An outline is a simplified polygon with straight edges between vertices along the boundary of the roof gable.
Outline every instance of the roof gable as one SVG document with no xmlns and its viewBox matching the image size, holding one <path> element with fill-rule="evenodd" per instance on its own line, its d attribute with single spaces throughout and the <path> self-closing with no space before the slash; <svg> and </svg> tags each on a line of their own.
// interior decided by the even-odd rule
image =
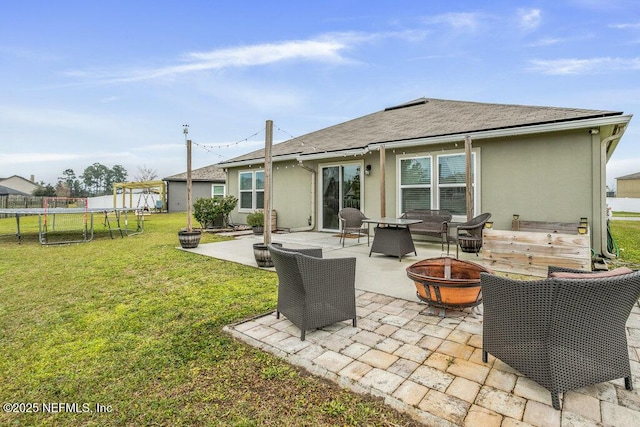
<svg viewBox="0 0 640 427">
<path fill-rule="evenodd" d="M 485 131 L 496 130 L 611 116 L 622 115 L 622 112 L 583 109 L 499 104 L 421 98 L 329 127 L 274 145 L 272 151 L 274 157 L 288 155 L 299 155 L 364 148 L 368 145 Z M 264 158 L 264 149 L 260 149 L 222 163 L 231 163 Z"/>
</svg>

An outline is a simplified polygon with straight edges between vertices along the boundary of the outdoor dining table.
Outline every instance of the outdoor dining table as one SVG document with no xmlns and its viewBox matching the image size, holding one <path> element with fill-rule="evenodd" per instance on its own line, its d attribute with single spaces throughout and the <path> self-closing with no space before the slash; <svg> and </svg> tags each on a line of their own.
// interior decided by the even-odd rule
<svg viewBox="0 0 640 427">
<path fill-rule="evenodd" d="M 388 217 L 372 218 L 362 219 L 363 223 L 367 223 L 368 227 L 368 246 L 369 244 L 370 224 L 376 224 L 375 232 L 369 255 L 375 252 L 398 257 L 400 262 L 402 256 L 412 252 L 417 255 L 413 240 L 408 226 L 414 224 L 423 222 L 422 220 L 416 219 L 408 219 Z"/>
</svg>

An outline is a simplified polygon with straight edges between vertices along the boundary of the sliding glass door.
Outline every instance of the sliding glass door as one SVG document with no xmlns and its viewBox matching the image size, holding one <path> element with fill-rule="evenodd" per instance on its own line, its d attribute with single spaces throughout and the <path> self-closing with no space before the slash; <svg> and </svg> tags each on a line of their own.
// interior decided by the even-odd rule
<svg viewBox="0 0 640 427">
<path fill-rule="evenodd" d="M 344 208 L 349 207 L 361 209 L 362 200 L 361 185 L 362 180 L 361 171 L 362 169 L 360 164 L 347 164 L 341 165 L 323 166 L 321 176 L 321 204 L 322 208 L 320 229 L 331 231 L 337 231 L 340 227 L 338 217 L 338 212 Z"/>
</svg>

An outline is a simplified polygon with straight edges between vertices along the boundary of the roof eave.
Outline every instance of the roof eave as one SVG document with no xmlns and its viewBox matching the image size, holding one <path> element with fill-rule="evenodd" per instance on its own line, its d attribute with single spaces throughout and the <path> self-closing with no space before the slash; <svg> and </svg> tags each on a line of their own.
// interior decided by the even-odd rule
<svg viewBox="0 0 640 427">
<path fill-rule="evenodd" d="M 368 146 L 371 151 L 378 150 L 383 146 L 387 148 L 405 148 L 424 145 L 431 145 L 462 141 L 466 136 L 470 136 L 472 140 L 490 139 L 532 134 L 554 132 L 619 124 L 627 125 L 633 115 L 617 115 L 612 116 L 539 124 L 488 130 L 465 132 L 447 135 L 432 137 L 426 137 L 409 140 L 374 143 Z"/>
<path fill-rule="evenodd" d="M 627 126 L 633 115 L 611 115 L 608 116 L 529 125 L 518 126 L 496 129 L 467 132 L 438 136 L 415 138 L 416 139 L 370 143 L 363 148 L 305 154 L 295 153 L 273 157 L 273 162 L 284 161 L 305 161 L 363 155 L 370 151 L 378 150 L 383 146 L 387 148 L 406 148 L 418 146 L 442 144 L 462 141 L 466 136 L 470 136 L 473 140 L 490 139 L 570 130 L 620 124 Z M 223 168 L 250 166 L 264 163 L 264 157 L 244 160 L 218 163 L 217 166 Z"/>
<path fill-rule="evenodd" d="M 255 159 L 250 159 L 238 161 L 222 162 L 215 165 L 221 168 L 227 168 L 247 166 L 251 166 L 260 164 L 264 164 L 264 158 L 253 158 Z M 275 156 L 272 158 L 272 162 L 297 160 L 299 154 L 291 154 L 285 155 Z"/>
</svg>

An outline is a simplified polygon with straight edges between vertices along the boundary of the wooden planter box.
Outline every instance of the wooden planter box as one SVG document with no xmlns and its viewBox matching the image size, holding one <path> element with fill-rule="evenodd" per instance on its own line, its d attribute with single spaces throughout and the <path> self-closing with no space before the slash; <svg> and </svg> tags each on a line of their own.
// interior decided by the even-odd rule
<svg viewBox="0 0 640 427">
<path fill-rule="evenodd" d="M 483 264 L 497 271 L 543 277 L 547 277 L 547 269 L 549 265 L 581 269 L 587 271 L 591 271 L 591 255 L 590 236 L 588 228 L 586 234 L 577 234 L 578 223 L 548 223 L 533 221 L 514 221 L 514 230 L 483 229 L 483 247 L 482 252 Z"/>
</svg>

